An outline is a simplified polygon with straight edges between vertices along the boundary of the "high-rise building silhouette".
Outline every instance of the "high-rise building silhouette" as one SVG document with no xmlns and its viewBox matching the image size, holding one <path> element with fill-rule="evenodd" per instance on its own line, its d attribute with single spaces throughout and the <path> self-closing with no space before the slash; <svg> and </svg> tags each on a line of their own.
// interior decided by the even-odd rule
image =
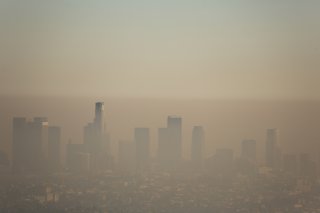
<svg viewBox="0 0 320 213">
<path fill-rule="evenodd" d="M 95 113 L 94 124 L 97 130 L 100 134 L 103 134 L 105 129 L 104 128 L 104 103 L 102 102 L 97 102 L 95 106 Z"/>
<path fill-rule="evenodd" d="M 171 162 L 174 166 L 176 166 L 180 163 L 182 156 L 182 119 L 181 117 L 173 116 L 168 116 L 167 123 L 167 129 L 168 138 L 171 150 L 169 158 L 170 158 Z"/>
<path fill-rule="evenodd" d="M 60 127 L 53 126 L 49 126 L 48 133 L 48 161 L 50 170 L 57 171 L 58 171 L 61 166 L 61 131 Z"/>
<path fill-rule="evenodd" d="M 137 170 L 142 170 L 147 169 L 150 163 L 150 138 L 149 129 L 147 128 L 135 128 L 134 133 L 134 138 L 136 154 L 136 166 Z"/>
<path fill-rule="evenodd" d="M 13 159 L 13 170 L 16 172 L 24 172 L 22 171 L 31 172 L 36 172 L 43 171 L 47 168 L 48 146 L 48 118 L 38 117 L 34 118 L 34 120 L 29 122 L 24 118 L 19 118 L 13 118 L 13 149 L 12 153 Z"/>
<path fill-rule="evenodd" d="M 191 158 L 193 166 L 200 169 L 202 168 L 203 160 L 203 154 L 205 142 L 204 130 L 202 126 L 196 126 L 193 128 L 192 135 L 191 154 Z"/>
<path fill-rule="evenodd" d="M 84 145 L 86 152 L 90 154 L 91 158 L 91 163 L 92 169 L 105 169 L 111 162 L 105 162 L 111 160 L 110 146 L 109 135 L 105 132 L 104 113 L 104 102 L 97 102 L 95 105 L 95 116 L 92 122 L 87 124 L 84 128 Z"/>
<path fill-rule="evenodd" d="M 172 116 L 168 116 L 167 123 L 167 127 L 165 128 L 160 128 L 158 131 L 158 157 L 160 165 L 163 169 L 173 169 L 177 167 L 181 161 L 182 149 L 182 121 L 181 117 Z"/>
<path fill-rule="evenodd" d="M 84 144 L 88 147 L 88 151 L 93 154 L 97 153 L 97 152 L 101 151 L 102 145 L 104 142 L 103 140 L 107 138 L 105 138 L 104 127 L 104 103 L 98 101 L 95 105 L 95 115 L 94 119 L 92 123 L 88 123 L 84 128 Z"/>
<path fill-rule="evenodd" d="M 244 140 L 242 141 L 241 152 L 241 157 L 252 161 L 255 162 L 256 160 L 256 141 L 254 140 Z"/>
<path fill-rule="evenodd" d="M 275 168 L 276 164 L 277 156 L 277 147 L 278 133 L 277 129 L 269 129 L 267 130 L 266 141 L 266 165 L 271 168 Z"/>
</svg>

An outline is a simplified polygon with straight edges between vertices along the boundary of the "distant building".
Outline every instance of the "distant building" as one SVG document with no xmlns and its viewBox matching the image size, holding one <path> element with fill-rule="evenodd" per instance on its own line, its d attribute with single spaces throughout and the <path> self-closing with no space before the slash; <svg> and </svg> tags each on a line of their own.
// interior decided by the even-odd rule
<svg viewBox="0 0 320 213">
<path fill-rule="evenodd" d="M 202 167 L 203 159 L 204 155 L 203 153 L 205 142 L 204 130 L 202 126 L 196 126 L 193 128 L 192 135 L 191 154 L 191 158 L 193 166 L 195 166 L 195 168 L 197 168 L 201 169 Z"/>
<path fill-rule="evenodd" d="M 111 159 L 110 144 L 110 140 L 109 135 L 105 132 L 104 113 L 104 102 L 97 102 L 95 105 L 95 116 L 92 122 L 87 124 L 84 128 L 84 144 L 85 148 L 84 152 L 89 153 L 91 158 L 91 165 L 93 170 L 103 170 L 108 169 Z"/>
<path fill-rule="evenodd" d="M 13 118 L 13 148 L 12 152 L 13 162 L 13 170 L 16 172 L 38 172 L 43 171 L 47 169 L 48 145 L 48 119 L 43 117 L 37 117 L 32 121 L 28 122 L 25 118 Z"/>
<path fill-rule="evenodd" d="M 174 164 L 179 164 L 182 158 L 182 119 L 181 117 L 173 116 L 168 116 L 167 122 L 168 136 L 172 152 L 171 156 L 173 165 Z"/>
<path fill-rule="evenodd" d="M 137 170 L 143 170 L 147 169 L 150 163 L 150 136 L 149 129 L 147 128 L 135 128 L 134 133 L 134 137 L 136 156 L 136 166 Z"/>
<path fill-rule="evenodd" d="M 88 152 L 95 154 L 101 151 L 102 145 L 104 141 L 102 140 L 106 139 L 104 132 L 104 103 L 100 102 L 97 102 L 95 106 L 95 115 L 94 120 L 92 123 L 88 123 L 84 128 L 84 145 L 85 143 L 88 149 Z"/>
<path fill-rule="evenodd" d="M 165 128 L 160 128 L 158 131 L 158 157 L 160 165 L 160 167 L 166 170 L 169 169 L 169 170 L 177 168 L 181 161 L 182 156 L 182 121 L 181 117 L 172 116 L 168 116 L 167 123 L 167 127 Z"/>
</svg>

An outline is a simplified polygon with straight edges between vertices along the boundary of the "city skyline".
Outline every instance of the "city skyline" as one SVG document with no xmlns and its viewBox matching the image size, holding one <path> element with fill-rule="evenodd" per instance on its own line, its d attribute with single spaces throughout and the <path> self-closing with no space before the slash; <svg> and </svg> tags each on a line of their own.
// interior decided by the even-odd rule
<svg viewBox="0 0 320 213">
<path fill-rule="evenodd" d="M 135 127 L 150 127 L 151 154 L 153 157 L 156 153 L 157 129 L 163 126 L 163 119 L 170 114 L 180 114 L 185 120 L 183 127 L 183 132 L 187 134 L 184 138 L 184 143 L 188 146 L 183 149 L 183 156 L 190 156 L 191 132 L 194 125 L 204 125 L 207 133 L 206 136 L 208 142 L 204 154 L 206 157 L 219 147 L 232 148 L 240 155 L 240 151 L 239 141 L 244 139 L 253 138 L 257 140 L 257 158 L 261 160 L 263 155 L 265 134 L 264 130 L 274 126 L 281 130 L 281 145 L 287 150 L 294 153 L 299 150 L 317 155 L 315 147 L 317 147 L 319 135 L 317 130 L 318 116 L 317 117 L 318 110 L 317 103 L 307 102 L 275 102 L 249 102 L 245 101 L 217 102 L 200 102 L 195 103 L 186 101 L 170 101 L 138 100 L 134 103 L 128 100 L 107 100 L 108 109 L 106 112 L 106 127 L 111 135 L 111 147 L 116 153 L 117 147 L 115 142 L 119 140 L 132 140 L 132 129 Z M 12 140 L 9 134 L 12 131 L 10 125 L 12 117 L 23 116 L 31 118 L 41 115 L 46 115 L 51 118 L 51 125 L 59 125 L 63 128 L 62 143 L 66 144 L 70 138 L 76 143 L 82 143 L 83 139 L 82 134 L 84 124 L 91 120 L 95 113 L 90 113 L 90 102 L 73 99 L 55 99 L 61 102 L 60 107 L 54 107 L 55 101 L 51 102 L 41 98 L 42 99 L 15 99 L 19 102 L 12 102 L 13 99 L 2 102 L 1 106 L 7 113 L 3 114 L 3 119 L 0 130 L 0 138 L 2 142 L 2 149 L 10 151 L 11 149 L 10 141 Z M 160 112 L 158 106 L 163 106 Z M 195 112 L 194 109 L 203 109 Z M 234 131 L 230 135 L 230 129 Z M 32 102 L 23 100 L 33 100 Z M 292 122 L 296 120 L 300 122 Z M 66 119 L 68 117 L 73 119 Z"/>
<path fill-rule="evenodd" d="M 157 154 L 152 156 L 150 146 L 150 138 L 149 127 L 133 127 L 132 142 L 126 142 L 122 139 L 117 142 L 119 148 L 118 155 L 111 149 L 110 142 L 110 135 L 107 136 L 107 130 L 104 123 L 106 119 L 104 116 L 104 102 L 95 102 L 95 115 L 92 123 L 88 123 L 83 130 L 83 143 L 73 143 L 70 140 L 66 146 L 61 141 L 61 128 L 57 126 L 49 126 L 48 117 L 36 117 L 30 121 L 23 117 L 13 117 L 12 160 L 12 165 L 13 171 L 35 170 L 41 170 L 45 168 L 57 170 L 61 169 L 63 165 L 67 168 L 76 168 L 72 171 L 95 169 L 112 168 L 107 166 L 115 163 L 124 169 L 128 170 L 129 165 L 139 171 L 149 170 L 152 163 L 155 158 L 161 169 L 177 170 L 184 161 L 189 161 L 199 169 L 206 165 L 208 160 L 221 162 L 215 166 L 225 174 L 225 168 L 231 167 L 230 161 L 239 157 L 258 166 L 265 166 L 271 169 L 282 169 L 292 171 L 297 167 L 290 164 L 289 158 L 293 163 L 297 160 L 292 156 L 299 156 L 304 163 L 309 165 L 309 154 L 301 151 L 293 155 L 281 147 L 281 142 L 279 145 L 279 136 L 278 129 L 274 128 L 270 128 L 266 129 L 265 146 L 265 157 L 263 163 L 257 161 L 257 142 L 253 139 L 242 139 L 240 155 L 235 154 L 233 149 L 224 147 L 220 147 L 206 156 L 202 154 L 206 145 L 203 126 L 193 126 L 190 152 L 190 156 L 182 156 L 182 150 L 186 145 L 183 137 L 186 133 L 182 132 L 183 118 L 178 116 L 167 116 L 167 127 L 158 129 Z M 62 158 L 61 151 L 67 156 Z M 132 159 L 125 157 L 126 155 L 134 157 Z M 313 173 L 306 168 L 306 172 Z M 225 161 L 228 166 L 223 166 Z M 83 163 L 84 167 L 77 163 Z M 127 147 L 130 143 L 131 148 Z M 40 161 L 42 166 L 38 165 Z M 62 159 L 66 159 L 64 163 Z"/>
<path fill-rule="evenodd" d="M 320 212 L 320 206 L 320 35 L 320 1 L 283 0 L 278 1 L 168 0 L 71 0 L 65 1 L 21 0 L 0 0 L 0 212 L 119 213 L 161 213 L 290 212 Z"/>
</svg>

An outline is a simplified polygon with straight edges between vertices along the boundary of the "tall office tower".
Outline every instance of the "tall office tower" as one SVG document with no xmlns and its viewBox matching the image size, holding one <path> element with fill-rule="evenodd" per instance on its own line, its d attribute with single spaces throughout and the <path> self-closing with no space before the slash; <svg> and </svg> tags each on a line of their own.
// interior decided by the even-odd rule
<svg viewBox="0 0 320 213">
<path fill-rule="evenodd" d="M 297 167 L 298 169 L 297 159 L 296 155 L 292 154 L 285 154 L 283 157 L 283 170 L 288 173 L 292 175 L 297 175 Z"/>
<path fill-rule="evenodd" d="M 49 126 L 48 131 L 48 159 L 49 167 L 51 171 L 58 171 L 61 165 L 61 150 L 60 152 L 61 146 L 61 131 L 60 127 L 53 126 Z"/>
<path fill-rule="evenodd" d="M 193 165 L 197 168 L 202 168 L 203 158 L 203 152 L 205 143 L 204 134 L 204 130 L 202 126 L 195 126 L 193 129 L 192 136 L 191 159 L 193 163 Z"/>
<path fill-rule="evenodd" d="M 256 141 L 254 140 L 243 140 L 242 142 L 241 157 L 249 160 L 255 162 L 256 160 Z"/>
<path fill-rule="evenodd" d="M 13 118 L 13 168 L 15 172 L 30 171 L 36 172 L 45 170 L 47 168 L 48 146 L 48 122 L 47 118 L 42 118 L 36 117 L 33 121 L 29 122 L 26 121 L 26 118 Z"/>
<path fill-rule="evenodd" d="M 110 145 L 109 136 L 105 131 L 104 116 L 104 102 L 97 102 L 95 105 L 95 116 L 92 122 L 87 124 L 84 128 L 84 144 L 86 148 L 86 152 L 91 154 L 91 169 L 96 170 L 106 169 L 107 165 L 111 163 L 106 161 L 111 161 Z"/>
<path fill-rule="evenodd" d="M 275 168 L 276 164 L 277 152 L 277 138 L 278 136 L 277 129 L 269 129 L 267 130 L 266 147 L 266 165 L 271 168 Z"/>
<path fill-rule="evenodd" d="M 169 156 L 172 164 L 175 166 L 176 166 L 180 163 L 182 156 L 182 121 L 181 117 L 172 116 L 168 116 L 167 123 L 167 128 L 168 140 L 170 144 L 171 151 Z"/>
<path fill-rule="evenodd" d="M 129 141 L 119 141 L 118 154 L 118 166 L 120 171 L 127 172 L 133 172 L 135 169 L 135 162 L 136 158 L 135 153 L 135 147 L 133 142 Z"/>
<path fill-rule="evenodd" d="M 94 119 L 92 123 L 88 123 L 84 128 L 84 142 L 88 148 L 88 151 L 93 154 L 102 151 L 101 149 L 103 146 L 104 140 L 108 140 L 107 139 L 104 129 L 104 103 L 102 102 L 97 102 L 95 105 L 95 115 Z"/>
<path fill-rule="evenodd" d="M 148 168 L 150 159 L 149 147 L 150 145 L 150 138 L 149 129 L 147 128 L 135 128 L 134 133 L 134 138 L 136 154 L 136 166 L 137 170 L 144 170 Z"/>
<path fill-rule="evenodd" d="M 35 143 L 35 147 L 40 147 L 40 150 L 38 150 L 38 154 L 42 156 L 39 158 L 47 161 L 48 155 L 48 128 L 49 124 L 48 122 L 48 118 L 44 117 L 35 117 L 33 121 L 34 122 L 29 122 L 29 126 L 31 126 L 31 141 L 34 141 Z"/>
<path fill-rule="evenodd" d="M 101 134 L 105 133 L 104 132 L 104 103 L 102 102 L 97 102 L 95 106 L 95 115 L 94 122 L 95 126 L 97 129 L 97 131 Z"/>
</svg>

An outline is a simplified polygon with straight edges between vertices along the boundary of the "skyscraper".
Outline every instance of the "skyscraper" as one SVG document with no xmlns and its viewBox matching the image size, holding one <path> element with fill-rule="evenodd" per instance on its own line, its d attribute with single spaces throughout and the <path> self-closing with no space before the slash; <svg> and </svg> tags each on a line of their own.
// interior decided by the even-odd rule
<svg viewBox="0 0 320 213">
<path fill-rule="evenodd" d="M 267 130 L 266 145 L 266 165 L 271 168 L 274 168 L 276 164 L 277 154 L 277 139 L 278 135 L 277 129 L 269 129 Z"/>
<path fill-rule="evenodd" d="M 95 105 L 95 113 L 94 124 L 97 130 L 100 134 L 104 134 L 104 103 L 102 102 L 97 102 Z"/>
<path fill-rule="evenodd" d="M 109 139 L 109 135 L 105 133 L 104 114 L 104 102 L 97 102 L 95 105 L 95 115 L 93 121 L 87 124 L 84 128 L 84 142 L 85 152 L 90 153 L 91 169 L 107 169 L 106 166 L 111 164 L 105 161 L 111 161 L 111 156 L 109 143 L 110 143 Z"/>
<path fill-rule="evenodd" d="M 167 121 L 167 127 L 165 128 L 160 128 L 158 131 L 158 157 L 160 165 L 163 169 L 173 169 L 177 167 L 181 160 L 182 148 L 182 120 L 180 117 L 172 116 L 168 116 Z"/>
<path fill-rule="evenodd" d="M 168 133 L 167 131 L 168 137 L 168 138 L 171 150 L 172 150 L 171 153 L 170 159 L 171 159 L 173 165 L 177 165 L 181 160 L 182 154 L 182 119 L 181 117 L 173 116 L 168 116 L 167 125 Z"/>
<path fill-rule="evenodd" d="M 84 142 L 88 148 L 89 153 L 96 153 L 100 151 L 101 151 L 103 140 L 106 138 L 104 132 L 104 103 L 102 102 L 97 102 L 95 105 L 95 115 L 94 119 L 92 123 L 88 123 L 84 128 Z"/>
<path fill-rule="evenodd" d="M 195 126 L 193 129 L 192 136 L 191 159 L 193 164 L 196 168 L 200 168 L 202 167 L 203 159 L 204 141 L 204 130 L 202 126 Z"/>
<path fill-rule="evenodd" d="M 37 172 L 45 170 L 47 168 L 48 146 L 48 119 L 41 117 L 37 117 L 32 121 L 28 122 L 25 118 L 13 118 L 13 170 L 16 172 L 21 172 L 25 171 L 32 172 Z"/>
<path fill-rule="evenodd" d="M 150 140 L 149 129 L 147 128 L 135 128 L 134 133 L 134 138 L 136 154 L 136 166 L 137 170 L 142 170 L 147 169 L 147 168 L 149 164 L 149 152 Z"/>
</svg>

